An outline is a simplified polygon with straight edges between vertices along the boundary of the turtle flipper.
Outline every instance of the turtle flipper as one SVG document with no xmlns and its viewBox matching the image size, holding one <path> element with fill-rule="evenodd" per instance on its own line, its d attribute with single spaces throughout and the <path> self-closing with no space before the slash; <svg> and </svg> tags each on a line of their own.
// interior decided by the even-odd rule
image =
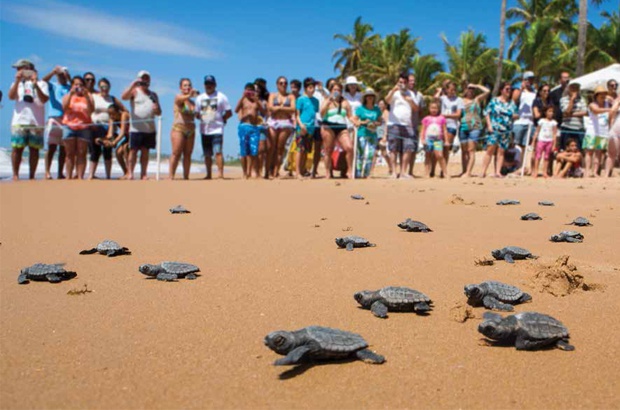
<svg viewBox="0 0 620 410">
<path fill-rule="evenodd" d="M 414 305 L 414 311 L 417 313 L 422 313 L 427 312 L 431 310 L 431 308 L 428 303 L 424 302 L 419 302 Z"/>
<path fill-rule="evenodd" d="M 482 301 L 484 306 L 488 309 L 494 310 L 505 311 L 513 311 L 514 309 L 512 305 L 503 303 L 491 296 L 485 296 Z"/>
<path fill-rule="evenodd" d="M 175 274 L 163 272 L 160 272 L 156 277 L 157 280 L 166 281 L 174 281 L 178 279 L 178 276 Z"/>
<path fill-rule="evenodd" d="M 384 304 L 379 301 L 375 301 L 371 306 L 371 311 L 376 317 L 383 318 L 387 318 L 388 309 Z"/>
<path fill-rule="evenodd" d="M 197 279 L 197 275 L 194 273 L 190 273 L 185 276 L 186 279 L 191 280 Z"/>
<path fill-rule="evenodd" d="M 518 302 L 521 303 L 531 302 L 532 301 L 532 297 L 531 295 L 527 293 L 523 293 L 521 297 L 519 298 Z"/>
<path fill-rule="evenodd" d="M 562 350 L 567 351 L 574 351 L 575 349 L 575 347 L 574 346 L 569 344 L 566 340 L 562 339 L 556 342 L 556 347 Z"/>
<path fill-rule="evenodd" d="M 354 249 L 354 244 L 352 242 L 348 242 L 346 245 L 346 250 L 349 251 L 353 251 Z"/>
<path fill-rule="evenodd" d="M 578 243 L 582 242 L 582 241 L 576 238 L 570 237 L 566 237 L 565 240 L 566 242 L 573 243 Z"/>
<path fill-rule="evenodd" d="M 549 339 L 539 340 L 529 340 L 522 335 L 518 335 L 515 342 L 515 346 L 517 350 L 535 350 L 550 345 L 555 341 Z"/>
<path fill-rule="evenodd" d="M 96 248 L 92 248 L 88 250 L 83 250 L 78 253 L 80 254 L 92 254 L 97 252 L 97 250 Z"/>
<path fill-rule="evenodd" d="M 385 358 L 382 356 L 375 353 L 368 349 L 361 349 L 363 350 L 356 351 L 356 356 L 358 359 L 370 364 L 381 364 L 385 362 Z"/>
<path fill-rule="evenodd" d="M 504 256 L 504 260 L 509 263 L 514 263 L 514 260 L 511 254 L 507 253 Z"/>
<path fill-rule="evenodd" d="M 18 284 L 28 284 L 30 281 L 28 279 L 26 274 L 25 273 L 21 273 L 18 277 Z"/>
<path fill-rule="evenodd" d="M 278 359 L 274 363 L 275 366 L 286 365 L 297 364 L 302 358 L 306 353 L 310 351 L 310 348 L 306 346 L 301 346 L 296 348 L 291 351 L 283 358 Z"/>
<path fill-rule="evenodd" d="M 366 246 L 371 247 L 376 247 L 377 245 L 373 243 L 370 243 Z"/>
<path fill-rule="evenodd" d="M 47 280 L 51 283 L 58 283 L 62 281 L 62 279 L 59 275 L 55 274 L 47 274 L 46 276 Z"/>
</svg>

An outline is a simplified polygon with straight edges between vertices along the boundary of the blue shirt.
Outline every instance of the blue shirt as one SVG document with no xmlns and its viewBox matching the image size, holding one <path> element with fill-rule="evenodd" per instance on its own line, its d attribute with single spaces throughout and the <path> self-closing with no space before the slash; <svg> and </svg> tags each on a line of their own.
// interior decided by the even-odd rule
<svg viewBox="0 0 620 410">
<path fill-rule="evenodd" d="M 49 96 L 49 108 L 48 117 L 63 117 L 62 98 L 70 91 L 70 87 L 69 83 L 62 85 L 57 82 L 50 81 L 48 82 Z"/>
<path fill-rule="evenodd" d="M 355 114 L 361 121 L 370 120 L 368 121 L 375 122 L 381 118 L 382 114 L 379 108 L 375 105 L 372 109 L 368 109 L 367 107 L 362 105 L 356 109 Z M 373 137 L 377 136 L 377 126 L 369 128 L 365 125 L 361 125 L 358 130 L 358 136 L 362 136 Z"/>
<path fill-rule="evenodd" d="M 319 109 L 319 104 L 318 100 L 314 97 L 310 97 L 303 95 L 297 99 L 296 104 L 296 108 L 299 112 L 300 118 L 300 122 L 307 126 L 314 125 L 316 115 Z"/>
</svg>

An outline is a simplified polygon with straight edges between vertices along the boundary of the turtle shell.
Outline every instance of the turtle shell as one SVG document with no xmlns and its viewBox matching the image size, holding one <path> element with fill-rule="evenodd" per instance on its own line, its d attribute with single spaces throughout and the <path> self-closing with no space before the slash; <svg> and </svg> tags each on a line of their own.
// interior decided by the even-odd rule
<svg viewBox="0 0 620 410">
<path fill-rule="evenodd" d="M 514 256 L 523 257 L 527 257 L 531 255 L 531 252 L 526 249 L 519 247 L 514 246 L 504 247 L 503 251 L 506 252 L 510 253 L 514 258 Z"/>
<path fill-rule="evenodd" d="M 37 263 L 27 268 L 27 276 L 31 278 L 40 277 L 44 277 L 49 274 L 64 274 L 68 272 L 63 268 L 63 264 L 49 264 Z"/>
<path fill-rule="evenodd" d="M 168 273 L 180 275 L 185 275 L 191 273 L 200 271 L 199 267 L 195 265 L 187 263 L 179 262 L 175 262 L 165 261 L 161 263 L 161 267 Z"/>
<path fill-rule="evenodd" d="M 528 213 L 522 216 L 521 215 L 521 220 L 536 220 L 543 219 L 536 213 Z"/>
<path fill-rule="evenodd" d="M 382 299 L 392 308 L 404 307 L 412 307 L 413 304 L 422 302 L 431 303 L 430 298 L 424 294 L 416 290 L 405 287 L 385 287 L 378 291 Z"/>
<path fill-rule="evenodd" d="M 478 286 L 486 291 L 488 296 L 492 296 L 502 301 L 509 302 L 517 301 L 522 297 L 523 293 L 520 289 L 514 286 L 500 282 L 494 281 L 486 281 L 479 284 Z"/>
<path fill-rule="evenodd" d="M 112 240 L 104 240 L 97 245 L 97 251 L 100 252 L 106 252 L 112 250 L 112 251 L 117 250 L 119 250 L 124 249 L 118 243 Z"/>
<path fill-rule="evenodd" d="M 559 234 L 562 235 L 564 235 L 569 237 L 578 238 L 583 238 L 583 236 L 580 232 L 574 231 L 563 231 Z"/>
<path fill-rule="evenodd" d="M 578 217 L 573 220 L 572 224 L 579 226 L 584 226 L 591 225 L 588 219 L 583 217 Z"/>
<path fill-rule="evenodd" d="M 518 322 L 519 328 L 526 332 L 531 339 L 538 339 L 540 340 L 556 338 L 568 338 L 569 336 L 568 330 L 561 322 L 554 318 L 547 315 L 535 312 L 524 312 L 514 315 Z"/>
<path fill-rule="evenodd" d="M 305 329 L 309 339 L 319 345 L 320 349 L 319 353 L 324 353 L 328 355 L 333 354 L 339 354 L 346 355 L 368 347 L 368 343 L 360 335 L 353 333 L 337 329 L 317 326 L 311 326 L 306 328 Z"/>
<path fill-rule="evenodd" d="M 551 201 L 540 201 L 539 200 L 538 205 L 545 206 L 554 206 L 555 204 Z"/>
</svg>

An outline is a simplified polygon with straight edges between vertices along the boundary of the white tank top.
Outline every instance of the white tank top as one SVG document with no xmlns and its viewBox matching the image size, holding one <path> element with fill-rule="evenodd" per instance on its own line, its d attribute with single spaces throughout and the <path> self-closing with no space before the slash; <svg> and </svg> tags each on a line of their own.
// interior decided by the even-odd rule
<svg viewBox="0 0 620 410">
<path fill-rule="evenodd" d="M 91 116 L 92 122 L 96 124 L 108 124 L 109 118 L 108 107 L 115 102 L 112 96 L 108 96 L 104 98 L 100 93 L 96 93 L 91 96 L 93 96 L 94 106 L 94 110 Z"/>
<path fill-rule="evenodd" d="M 150 96 L 143 92 L 141 88 L 137 88 L 134 96 L 131 100 L 131 117 L 130 132 L 139 132 L 152 133 L 156 132 L 154 119 L 153 108 L 154 101 Z"/>
</svg>

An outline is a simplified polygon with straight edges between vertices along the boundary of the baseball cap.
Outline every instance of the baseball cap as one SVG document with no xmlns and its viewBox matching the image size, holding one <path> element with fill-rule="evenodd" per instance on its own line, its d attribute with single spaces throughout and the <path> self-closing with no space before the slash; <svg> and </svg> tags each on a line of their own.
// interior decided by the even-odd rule
<svg viewBox="0 0 620 410">
<path fill-rule="evenodd" d="M 204 83 L 211 83 L 216 84 L 216 80 L 214 76 L 212 75 L 206 75 L 204 78 Z"/>
<path fill-rule="evenodd" d="M 535 78 L 535 74 L 531 71 L 525 71 L 523 75 L 523 79 Z"/>
<path fill-rule="evenodd" d="M 30 60 L 26 59 L 18 59 L 12 66 L 12 68 L 20 68 L 28 66 L 34 66 L 34 65 Z"/>
<path fill-rule="evenodd" d="M 145 70 L 142 70 L 138 72 L 137 77 L 140 78 L 141 78 L 146 75 L 146 76 L 151 77 L 150 73 L 149 72 Z"/>
</svg>

